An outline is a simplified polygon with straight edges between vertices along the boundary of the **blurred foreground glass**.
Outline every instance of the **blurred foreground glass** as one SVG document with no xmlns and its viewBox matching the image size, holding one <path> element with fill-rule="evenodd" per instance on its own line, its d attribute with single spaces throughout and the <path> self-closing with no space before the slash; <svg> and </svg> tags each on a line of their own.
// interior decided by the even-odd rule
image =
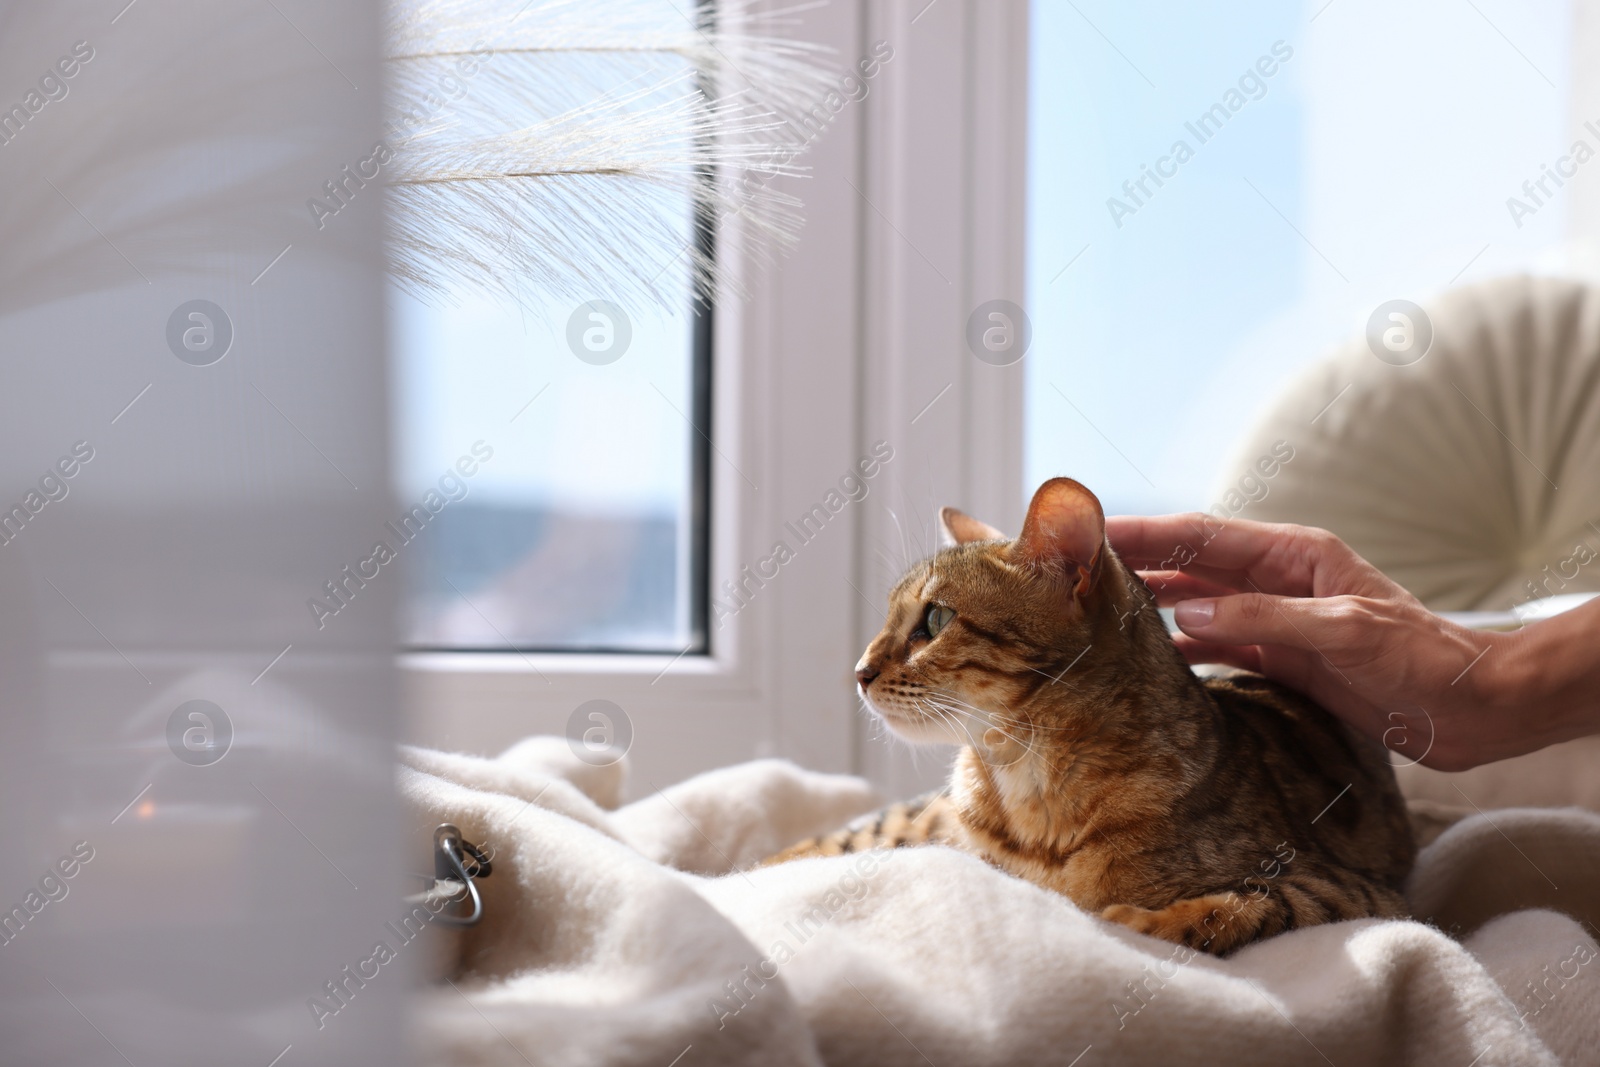
<svg viewBox="0 0 1600 1067">
<path fill-rule="evenodd" d="M 365 556 L 391 514 L 384 350 L 381 197 L 361 190 L 321 228 L 307 203 L 373 151 L 379 132 L 380 5 L 359 0 L 222 5 L 190 0 L 0 4 L 0 106 L 9 122 L 0 143 L 0 741 L 0 1064 L 32 1065 L 404 1064 L 404 1006 L 422 959 L 414 949 L 340 1001 L 329 988 L 372 955 L 430 842 L 401 836 L 394 794 L 394 568 L 356 582 L 340 572 Z M 337 1018 L 318 1016 L 317 1003 L 338 1004 Z"/>
</svg>

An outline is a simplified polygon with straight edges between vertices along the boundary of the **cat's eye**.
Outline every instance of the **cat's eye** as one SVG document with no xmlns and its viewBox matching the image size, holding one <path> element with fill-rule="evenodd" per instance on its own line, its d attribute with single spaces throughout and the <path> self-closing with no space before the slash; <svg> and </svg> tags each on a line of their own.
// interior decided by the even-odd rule
<svg viewBox="0 0 1600 1067">
<path fill-rule="evenodd" d="M 927 610 L 925 618 L 924 627 L 930 639 L 937 636 L 942 630 L 955 616 L 955 612 L 951 609 L 942 605 L 930 604 Z"/>
</svg>

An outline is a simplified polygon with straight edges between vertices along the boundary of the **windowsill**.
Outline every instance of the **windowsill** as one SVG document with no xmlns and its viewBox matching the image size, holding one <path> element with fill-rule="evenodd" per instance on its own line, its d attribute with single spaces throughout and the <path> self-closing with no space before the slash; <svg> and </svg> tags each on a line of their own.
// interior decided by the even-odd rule
<svg viewBox="0 0 1600 1067">
<path fill-rule="evenodd" d="M 712 655 L 697 653 L 677 655 L 642 653 L 528 653 L 473 651 L 411 651 L 398 654 L 395 662 L 404 671 L 476 674 L 592 676 L 597 674 L 639 676 L 655 679 L 670 675 L 715 676 L 727 673 L 727 664 Z"/>
</svg>

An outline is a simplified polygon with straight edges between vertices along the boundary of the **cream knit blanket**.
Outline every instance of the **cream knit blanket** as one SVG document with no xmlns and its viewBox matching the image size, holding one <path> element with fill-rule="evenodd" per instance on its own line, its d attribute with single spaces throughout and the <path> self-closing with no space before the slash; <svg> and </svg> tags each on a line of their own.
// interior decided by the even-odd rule
<svg viewBox="0 0 1600 1067">
<path fill-rule="evenodd" d="M 865 782 L 765 760 L 712 771 L 620 808 L 623 765 L 595 769 L 573 758 L 561 738 L 531 738 L 492 760 L 414 749 L 403 750 L 399 786 L 409 811 L 408 839 L 425 844 L 439 821 L 456 822 L 468 839 L 493 848 L 494 874 L 481 883 L 487 916 L 477 928 L 438 934 L 440 984 L 425 993 L 415 1019 L 418 1062 L 426 1065 L 801 1064 L 898 1065 L 1184 1063 L 1437 1064 L 1447 1067 L 1600 1062 L 1600 816 L 1574 809 L 1499 810 L 1465 818 L 1422 851 L 1409 892 L 1418 921 L 1354 921 L 1283 934 L 1220 961 L 1138 935 L 1081 912 L 1067 900 L 942 846 L 867 853 L 752 870 L 754 862 L 803 836 L 835 827 L 881 803 Z"/>
</svg>

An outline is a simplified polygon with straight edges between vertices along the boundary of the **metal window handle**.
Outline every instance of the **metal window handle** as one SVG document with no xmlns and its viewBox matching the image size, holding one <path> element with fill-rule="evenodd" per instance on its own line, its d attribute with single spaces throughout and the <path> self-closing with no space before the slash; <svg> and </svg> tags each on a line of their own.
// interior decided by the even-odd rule
<svg viewBox="0 0 1600 1067">
<path fill-rule="evenodd" d="M 464 839 L 456 826 L 446 823 L 437 827 L 434 833 L 435 857 L 435 884 L 442 882 L 459 882 L 464 888 L 464 893 L 471 903 L 470 914 L 451 914 L 442 910 L 434 915 L 435 920 L 450 926 L 465 927 L 477 924 L 483 916 L 483 903 L 474 879 L 488 877 L 492 872 L 492 865 L 482 850 Z"/>
</svg>

